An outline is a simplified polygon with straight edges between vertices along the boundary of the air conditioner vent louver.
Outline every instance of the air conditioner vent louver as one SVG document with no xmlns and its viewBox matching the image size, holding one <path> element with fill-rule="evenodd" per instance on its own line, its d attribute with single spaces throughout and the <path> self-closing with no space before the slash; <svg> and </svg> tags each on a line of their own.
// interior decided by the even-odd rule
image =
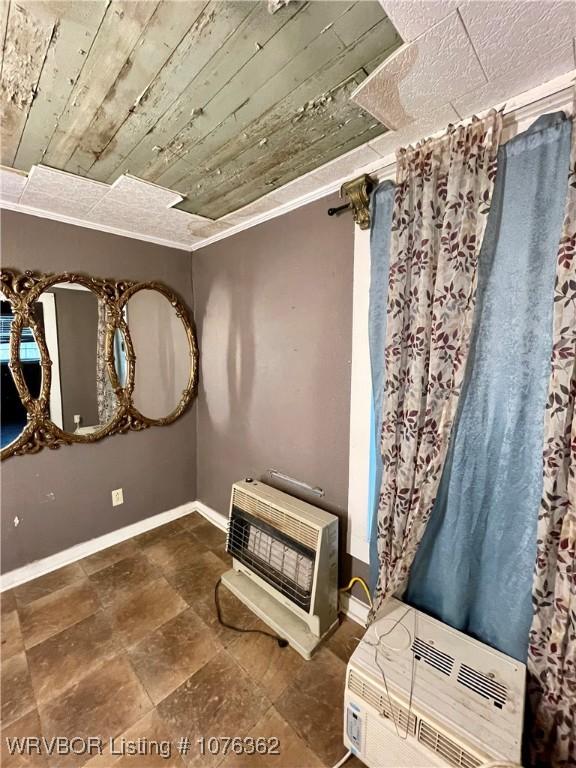
<svg viewBox="0 0 576 768">
<path fill-rule="evenodd" d="M 353 671 L 350 671 L 348 679 L 348 689 L 357 696 L 362 699 L 373 707 L 384 717 L 395 722 L 399 732 L 403 736 L 406 734 L 415 735 L 416 727 L 416 717 L 403 707 L 393 704 L 391 707 L 387 697 L 383 696 L 381 692 Z"/>
<path fill-rule="evenodd" d="M 436 648 L 416 636 L 412 646 L 412 650 L 417 660 L 422 660 L 446 675 L 450 676 L 454 665 L 454 658 L 445 652 L 437 650 Z"/>
<path fill-rule="evenodd" d="M 496 707 L 502 709 L 506 703 L 507 699 L 507 688 L 493 679 L 462 663 L 458 675 L 458 682 L 476 693 L 486 699 L 491 699 Z"/>
<path fill-rule="evenodd" d="M 441 756 L 450 764 L 459 768 L 476 768 L 482 764 L 482 760 L 476 757 L 464 749 L 458 744 L 442 734 L 424 720 L 420 720 L 418 735 L 419 741 L 437 754 Z"/>
<path fill-rule="evenodd" d="M 301 521 L 261 499 L 254 497 L 235 488 L 233 494 L 233 505 L 258 518 L 268 523 L 294 540 L 316 551 L 318 543 L 318 533 L 315 528 Z"/>
<path fill-rule="evenodd" d="M 344 698 L 346 710 L 344 736 L 345 745 L 369 768 L 395 768 L 411 766 L 415 768 L 481 768 L 485 765 L 520 765 L 526 679 L 526 665 L 393 597 L 389 597 L 379 608 L 379 617 L 373 620 L 348 661 Z M 400 708 L 415 718 L 415 733 L 406 735 L 392 722 L 389 713 L 383 717 L 379 696 L 387 705 Z M 366 689 L 366 683 L 375 690 Z"/>
</svg>

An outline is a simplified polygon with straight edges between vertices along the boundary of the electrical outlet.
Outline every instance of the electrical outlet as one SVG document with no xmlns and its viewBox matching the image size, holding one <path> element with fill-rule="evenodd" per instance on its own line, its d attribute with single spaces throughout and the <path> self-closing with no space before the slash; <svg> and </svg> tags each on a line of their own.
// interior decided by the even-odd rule
<svg viewBox="0 0 576 768">
<path fill-rule="evenodd" d="M 124 489 L 120 488 L 112 491 L 112 504 L 113 506 L 117 506 L 123 504 L 123 490 Z"/>
</svg>

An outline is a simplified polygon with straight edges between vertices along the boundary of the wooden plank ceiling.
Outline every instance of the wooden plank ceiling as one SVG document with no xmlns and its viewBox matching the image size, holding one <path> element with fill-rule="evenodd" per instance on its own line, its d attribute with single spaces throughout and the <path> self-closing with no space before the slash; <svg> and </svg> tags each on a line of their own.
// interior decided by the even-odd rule
<svg viewBox="0 0 576 768">
<path fill-rule="evenodd" d="M 3 41 L 0 83 L 1 127 L 0 163 L 28 172 L 33 164 L 42 164 L 110 184 L 125 172 L 180 192 L 185 198 L 178 208 L 217 219 L 384 132 L 385 128 L 349 100 L 350 92 L 402 42 L 377 0 L 336 0 L 292 1 L 271 13 L 265 0 L 111 0 L 11 0 L 1 5 L 0 32 Z"/>
</svg>

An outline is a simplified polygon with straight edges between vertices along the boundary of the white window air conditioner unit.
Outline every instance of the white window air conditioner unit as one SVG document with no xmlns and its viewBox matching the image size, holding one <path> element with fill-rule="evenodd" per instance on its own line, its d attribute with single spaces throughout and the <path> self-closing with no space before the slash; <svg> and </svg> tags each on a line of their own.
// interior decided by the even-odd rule
<svg viewBox="0 0 576 768">
<path fill-rule="evenodd" d="M 333 515 L 260 482 L 245 480 L 232 485 L 227 541 L 227 551 L 233 556 L 233 569 L 223 575 L 222 583 L 261 619 L 292 645 L 304 658 L 309 659 L 316 646 L 338 623 L 338 519 Z"/>
<path fill-rule="evenodd" d="M 486 763 L 520 764 L 526 666 L 393 598 L 385 604 L 383 615 L 370 626 L 348 663 L 345 693 L 344 722 L 344 744 L 370 768 L 429 768 L 433 766 L 456 766 L 460 768 L 477 768 Z"/>
</svg>

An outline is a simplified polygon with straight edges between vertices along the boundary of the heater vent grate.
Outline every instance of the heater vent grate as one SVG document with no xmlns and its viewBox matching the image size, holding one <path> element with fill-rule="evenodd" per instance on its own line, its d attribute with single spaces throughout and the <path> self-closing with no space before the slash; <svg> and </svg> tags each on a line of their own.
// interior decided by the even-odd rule
<svg viewBox="0 0 576 768">
<path fill-rule="evenodd" d="M 357 696 L 376 709 L 381 715 L 390 720 L 394 720 L 398 729 L 402 735 L 406 734 L 414 736 L 416 728 L 416 717 L 403 707 L 389 702 L 387 697 L 380 692 L 380 691 L 351 670 L 348 679 L 348 689 Z"/>
<path fill-rule="evenodd" d="M 318 542 L 318 531 L 313 527 L 303 522 L 291 515 L 262 500 L 235 488 L 233 494 L 232 505 L 268 523 L 294 540 L 316 551 Z"/>
<path fill-rule="evenodd" d="M 459 671 L 458 678 L 458 682 L 484 698 L 492 701 L 497 708 L 502 709 L 506 703 L 507 699 L 507 690 L 506 686 L 462 663 Z"/>
<path fill-rule="evenodd" d="M 298 543 L 291 541 L 288 537 L 265 523 L 234 507 L 230 521 L 227 540 L 227 551 L 302 609 L 308 611 L 310 607 L 314 573 L 315 554 Z"/>
<path fill-rule="evenodd" d="M 416 637 L 412 646 L 412 651 L 417 660 L 422 660 L 446 675 L 450 677 L 454 664 L 454 658 L 448 654 L 438 650 L 428 643 L 417 637 Z"/>
<path fill-rule="evenodd" d="M 462 748 L 459 744 L 440 733 L 426 721 L 420 720 L 418 736 L 418 740 L 432 751 L 441 756 L 450 764 L 459 768 L 476 768 L 481 765 L 483 761 Z"/>
</svg>

